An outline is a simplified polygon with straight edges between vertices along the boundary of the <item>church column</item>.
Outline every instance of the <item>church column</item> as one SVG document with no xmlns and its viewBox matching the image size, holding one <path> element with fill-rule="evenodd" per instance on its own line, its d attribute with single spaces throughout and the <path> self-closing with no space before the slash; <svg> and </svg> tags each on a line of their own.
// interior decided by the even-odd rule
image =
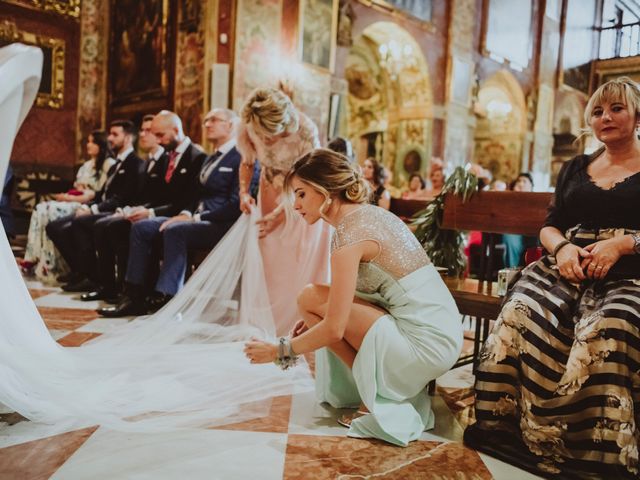
<svg viewBox="0 0 640 480">
<path fill-rule="evenodd" d="M 79 73 L 77 126 L 76 131 L 76 158 L 84 158 L 84 142 L 91 131 L 97 128 L 105 128 L 106 114 L 106 99 L 107 47 L 109 35 L 109 22 L 103 20 L 109 18 L 109 11 L 108 0 L 83 0 L 81 9 L 80 30 L 81 39 Z"/>
<path fill-rule="evenodd" d="M 471 113 L 471 91 L 475 76 L 475 65 L 473 59 L 473 40 L 474 30 L 477 19 L 476 0 L 451 0 L 450 5 L 450 20 L 449 29 L 446 102 L 444 116 L 446 120 L 445 133 L 444 160 L 450 167 L 461 165 L 470 160 L 475 124 L 475 118 Z"/>
<path fill-rule="evenodd" d="M 535 113 L 532 128 L 532 146 L 530 152 L 529 168 L 533 176 L 536 189 L 546 189 L 550 183 L 550 172 L 553 141 L 553 118 L 558 59 L 560 50 L 561 2 L 546 1 L 543 13 L 538 61 L 538 74 L 536 92 L 530 103 Z"/>
</svg>

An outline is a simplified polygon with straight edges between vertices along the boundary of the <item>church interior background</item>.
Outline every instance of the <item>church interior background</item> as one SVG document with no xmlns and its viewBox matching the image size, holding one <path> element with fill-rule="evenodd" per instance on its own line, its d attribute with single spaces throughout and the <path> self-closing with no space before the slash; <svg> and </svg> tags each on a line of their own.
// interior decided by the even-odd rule
<svg viewBox="0 0 640 480">
<path fill-rule="evenodd" d="M 585 106 L 590 93 L 607 80 L 623 74 L 640 81 L 640 3 L 633 0 L 1 0 L 0 5 L 0 46 L 17 41 L 42 47 L 46 58 L 39 95 L 15 142 L 11 164 L 18 180 L 11 206 L 27 218 L 34 205 L 70 183 L 83 159 L 83 145 L 88 133 L 120 117 L 138 121 L 146 114 L 169 108 L 183 119 L 187 135 L 207 149 L 202 127 L 203 116 L 213 107 L 239 108 L 254 87 L 284 85 L 299 108 L 318 124 L 322 144 L 339 135 L 351 139 L 359 162 L 374 156 L 393 174 L 393 186 L 403 189 L 414 170 L 426 174 L 434 157 L 442 159 L 447 172 L 470 161 L 490 170 L 495 178 L 510 182 L 522 171 L 532 172 L 536 191 L 552 190 L 560 166 L 575 155 L 597 149 L 594 139 L 583 135 Z M 291 430 L 291 419 L 319 415 L 289 399 L 276 405 L 275 423 L 237 427 L 231 436 L 244 428 L 269 435 L 289 434 L 282 447 L 282 465 L 273 478 L 333 478 L 332 474 L 306 477 L 301 450 L 317 448 L 315 457 L 306 459 L 320 468 L 322 455 L 343 449 L 353 456 L 360 447 L 366 462 L 383 470 L 393 467 L 379 459 L 393 457 L 393 447 L 347 442 L 328 427 L 318 433 L 305 426 Z M 0 411 L 0 478 L 115 478 L 94 473 L 81 477 L 87 464 L 64 464 L 94 432 L 73 432 L 57 443 L 42 435 L 34 437 L 18 428 L 20 441 L 3 434 L 3 427 L 19 428 L 21 422 Z M 422 457 L 396 478 L 460 478 L 534 478 L 516 468 L 464 450 L 458 438 L 449 451 L 432 459 L 441 465 L 428 477 L 429 460 L 425 455 L 439 440 L 411 446 L 406 455 Z M 438 386 L 442 409 L 450 411 L 452 429 L 458 433 L 468 420 L 471 389 L 459 371 Z M 93 320 L 85 309 L 76 308 L 72 322 L 64 321 L 54 302 L 39 304 L 67 335 L 67 345 L 78 345 L 90 337 L 77 329 Z M 50 295 L 46 290 L 34 290 L 34 297 Z M 40 460 L 33 462 L 30 450 L 40 452 Z M 254 478 L 230 474 L 219 478 Z M 332 445 L 312 444 L 323 439 Z"/>
</svg>

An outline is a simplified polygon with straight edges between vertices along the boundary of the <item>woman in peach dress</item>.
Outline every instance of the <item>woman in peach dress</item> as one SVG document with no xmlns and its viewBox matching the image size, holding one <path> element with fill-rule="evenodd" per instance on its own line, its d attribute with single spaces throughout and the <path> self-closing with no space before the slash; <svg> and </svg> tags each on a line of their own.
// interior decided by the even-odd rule
<svg viewBox="0 0 640 480">
<path fill-rule="evenodd" d="M 330 227 L 325 224 L 308 225 L 299 215 L 294 215 L 290 208 L 285 208 L 283 193 L 284 178 L 298 158 L 319 146 L 318 131 L 314 123 L 304 114 L 295 108 L 290 98 L 279 89 L 261 88 L 251 93 L 241 112 L 242 121 L 238 138 L 238 146 L 243 158 L 240 173 L 240 187 L 241 209 L 247 214 L 255 203 L 248 189 L 255 160 L 261 164 L 258 204 L 262 218 L 260 222 L 260 244 L 265 275 L 274 320 L 278 336 L 288 333 L 299 318 L 296 301 L 297 296 L 308 283 L 327 283 L 329 269 Z"/>
</svg>

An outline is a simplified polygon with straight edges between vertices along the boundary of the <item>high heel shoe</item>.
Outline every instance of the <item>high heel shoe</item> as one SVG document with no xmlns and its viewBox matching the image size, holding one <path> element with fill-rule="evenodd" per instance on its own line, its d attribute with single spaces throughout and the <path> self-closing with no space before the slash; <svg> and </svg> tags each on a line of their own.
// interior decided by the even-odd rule
<svg viewBox="0 0 640 480">
<path fill-rule="evenodd" d="M 359 410 L 355 412 L 348 414 L 344 414 L 337 419 L 337 423 L 347 428 L 350 428 L 352 421 L 370 413 L 370 412 Z"/>
</svg>

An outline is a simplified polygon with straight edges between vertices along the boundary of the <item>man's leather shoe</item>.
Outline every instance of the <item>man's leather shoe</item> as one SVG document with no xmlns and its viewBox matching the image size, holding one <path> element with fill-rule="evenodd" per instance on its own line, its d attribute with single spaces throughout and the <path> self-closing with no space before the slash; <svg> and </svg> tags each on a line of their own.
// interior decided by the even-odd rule
<svg viewBox="0 0 640 480">
<path fill-rule="evenodd" d="M 124 297 L 124 293 L 117 293 L 119 294 L 115 294 L 112 296 L 107 297 L 103 299 L 104 302 L 112 305 L 116 305 L 120 303 L 123 299 Z"/>
<path fill-rule="evenodd" d="M 87 278 L 84 278 L 76 282 L 66 284 L 62 286 L 62 289 L 67 292 L 89 292 L 97 289 L 96 284 Z"/>
<path fill-rule="evenodd" d="M 149 312 L 155 312 L 157 311 L 170 301 L 174 297 L 171 295 L 169 295 L 158 292 L 153 292 L 155 293 L 150 296 L 145 300 L 147 304 Z"/>
<path fill-rule="evenodd" d="M 107 290 L 103 288 L 99 288 L 93 291 L 82 294 L 79 298 L 83 301 L 90 301 L 103 300 L 112 299 L 113 300 L 117 298 L 117 294 L 115 292 Z M 118 303 L 117 301 L 112 303 Z"/>
<path fill-rule="evenodd" d="M 125 296 L 116 306 L 100 308 L 96 311 L 102 316 L 111 318 L 118 317 L 144 315 L 147 313 L 146 303 L 141 300 L 134 300 L 128 296 Z"/>
</svg>

